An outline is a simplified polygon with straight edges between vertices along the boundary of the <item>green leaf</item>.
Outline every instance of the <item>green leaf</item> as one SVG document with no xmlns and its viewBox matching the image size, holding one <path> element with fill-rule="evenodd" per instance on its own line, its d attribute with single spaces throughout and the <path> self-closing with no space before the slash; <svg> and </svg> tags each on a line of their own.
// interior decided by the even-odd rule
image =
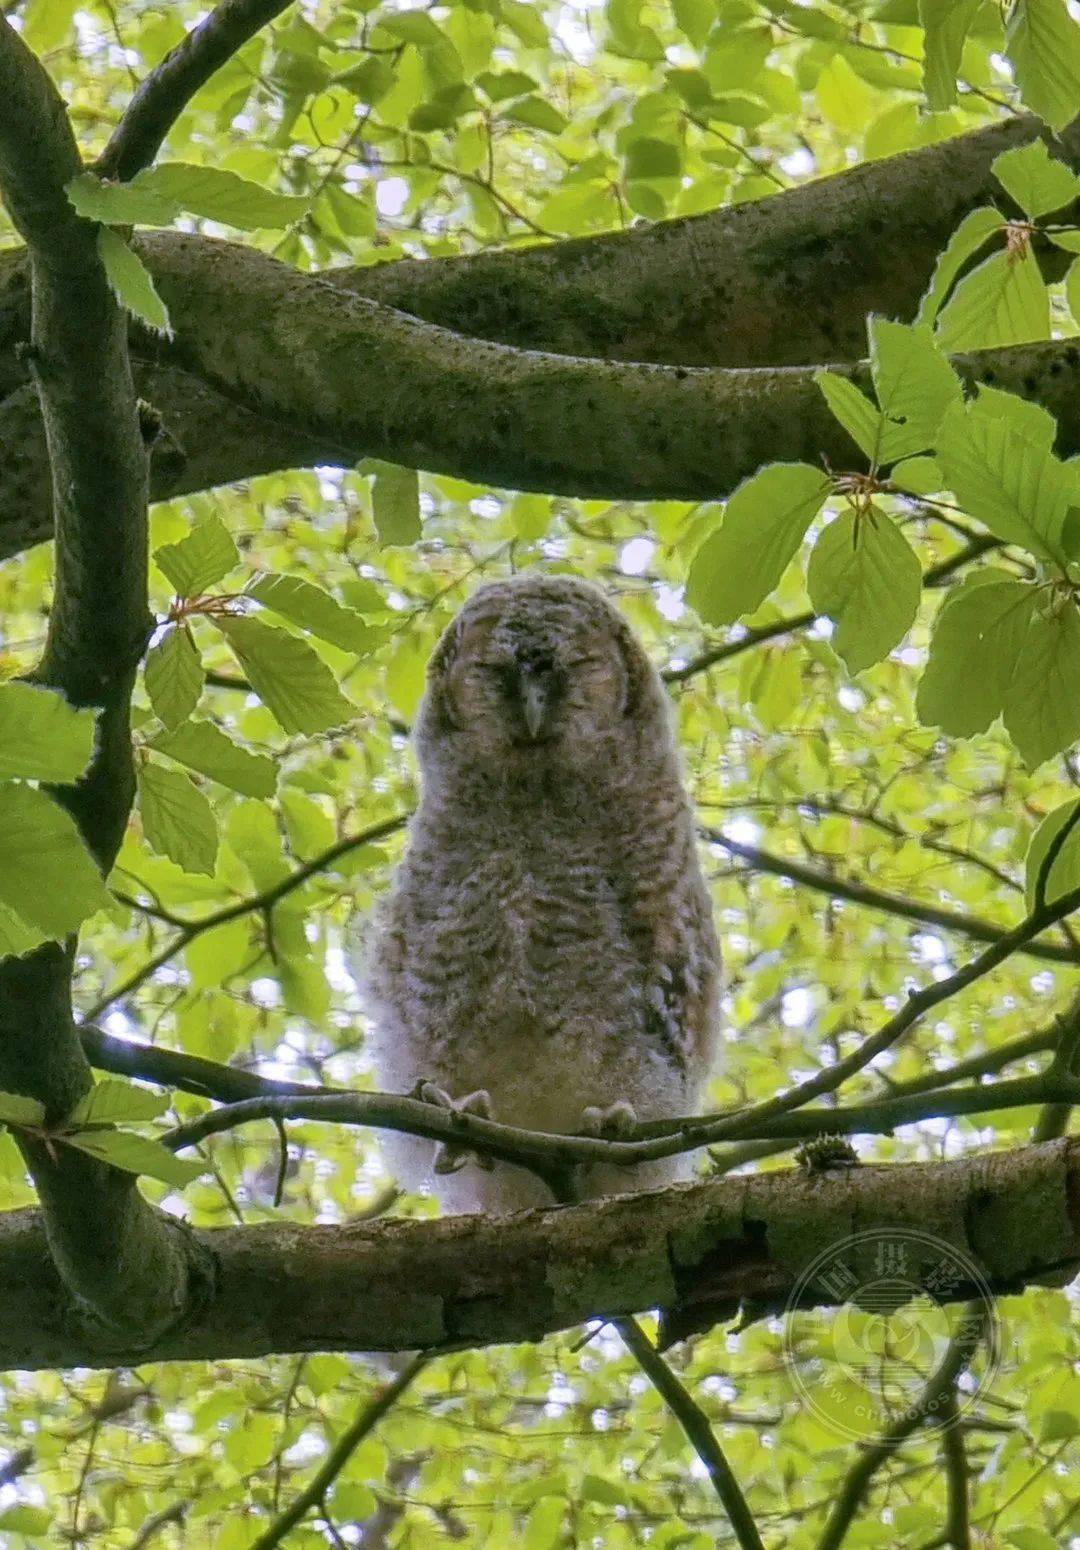
<svg viewBox="0 0 1080 1550">
<path fill-rule="evenodd" d="M 170 336 L 172 332 L 167 308 L 156 290 L 152 277 L 140 258 L 118 233 L 107 227 L 102 227 L 97 236 L 97 246 L 109 286 L 120 305 L 154 331 Z"/>
<path fill-rule="evenodd" d="M 878 462 L 878 450 L 884 434 L 884 420 L 879 410 L 861 390 L 847 378 L 826 370 L 815 372 L 814 379 L 826 400 L 832 413 L 848 432 L 870 463 Z"/>
<path fill-rule="evenodd" d="M 35 949 L 48 939 L 45 935 L 30 925 L 6 905 L 0 903 L 0 959 L 13 956 L 20 957 Z"/>
<path fill-rule="evenodd" d="M 1027 906 L 1029 910 L 1034 909 L 1035 895 L 1040 872 L 1052 842 L 1073 816 L 1080 802 L 1080 798 L 1074 798 L 1055 808 L 1042 820 L 1031 839 L 1025 861 Z M 1080 824 L 1069 833 L 1053 864 L 1046 880 L 1045 898 L 1047 903 L 1051 904 L 1080 885 Z"/>
<path fill-rule="evenodd" d="M 111 899 L 70 815 L 41 790 L 22 785 L 0 785 L 0 902 L 50 939 L 59 939 L 74 931 L 87 916 L 108 905 Z"/>
<path fill-rule="evenodd" d="M 58 691 L 19 682 L 0 683 L 0 778 L 26 778 L 57 783 L 74 783 L 85 771 L 93 753 L 95 711 L 71 707 Z"/>
<path fill-rule="evenodd" d="M 921 301 L 916 321 L 921 324 L 932 324 L 958 276 L 971 259 L 992 235 L 1003 231 L 1005 223 L 1000 213 L 991 206 L 983 206 L 969 213 L 956 229 L 937 261 L 930 283 Z"/>
<path fill-rule="evenodd" d="M 273 612 L 343 650 L 362 656 L 375 649 L 386 638 L 383 631 L 366 623 L 360 614 L 338 602 L 330 593 L 302 578 L 271 573 L 258 577 L 247 589 L 248 594 Z"/>
<path fill-rule="evenodd" d="M 1044 141 L 1037 139 L 1030 143 L 1002 153 L 992 162 L 992 171 L 1007 192 L 1030 219 L 1059 210 L 1080 197 L 1080 178 L 1061 161 L 1051 157 Z"/>
<path fill-rule="evenodd" d="M 926 496 L 942 490 L 945 486 L 946 481 L 940 465 L 933 457 L 918 456 L 905 459 L 894 466 L 890 472 L 890 479 L 900 490 L 919 496 Z"/>
<path fill-rule="evenodd" d="M 948 484 L 965 510 L 1006 542 L 1019 544 L 1039 558 L 1065 562 L 1061 539 L 1069 507 L 1075 500 L 1075 473 L 1033 437 L 1033 420 L 1023 407 L 1010 411 L 1010 395 L 980 396 L 973 405 L 953 405 L 945 415 L 935 450 Z"/>
<path fill-rule="evenodd" d="M 198 1160 L 186 1160 L 177 1156 L 156 1140 L 129 1132 L 117 1130 L 75 1131 L 63 1137 L 64 1143 L 126 1172 L 153 1177 L 176 1187 L 182 1187 L 199 1177 L 205 1170 L 205 1164 Z"/>
<path fill-rule="evenodd" d="M 29 0 L 29 4 L 22 10 L 22 37 L 28 48 L 40 56 L 51 51 L 64 39 L 71 27 L 78 0 Z"/>
<path fill-rule="evenodd" d="M 307 198 L 281 194 L 248 180 L 225 168 L 176 162 L 157 165 L 142 176 L 144 187 L 149 187 L 179 208 L 198 216 L 242 229 L 279 229 L 297 222 L 309 208 Z"/>
<path fill-rule="evenodd" d="M 286 732 L 312 734 L 345 725 L 357 716 L 357 709 L 341 692 L 328 666 L 307 643 L 283 630 L 268 626 L 256 618 L 219 618 L 214 621 L 240 662 L 252 687 Z"/>
<path fill-rule="evenodd" d="M 777 584 L 829 492 L 830 481 L 822 472 L 804 463 L 770 465 L 740 485 L 728 502 L 721 527 L 704 541 L 691 562 L 686 599 L 704 621 L 711 624 L 731 623 L 742 614 L 755 610 Z"/>
<path fill-rule="evenodd" d="M 946 733 L 966 737 L 986 730 L 1003 710 L 1006 692 L 1014 671 L 1017 655 L 1037 600 L 1037 588 L 989 568 L 974 575 L 950 591 L 935 621 L 928 661 L 917 691 L 917 712 L 923 724 L 940 726 Z"/>
<path fill-rule="evenodd" d="M 154 561 L 181 597 L 200 596 L 238 565 L 239 555 L 231 535 L 219 516 L 210 516 L 199 522 L 187 537 L 178 542 L 162 546 L 155 551 Z"/>
<path fill-rule="evenodd" d="M 944 111 L 956 102 L 956 78 L 959 72 L 964 43 L 981 0 L 918 0 L 919 20 L 924 30 L 924 56 L 923 83 L 928 105 L 932 112 Z"/>
<path fill-rule="evenodd" d="M 148 183 L 145 172 L 126 183 L 104 181 L 91 171 L 80 174 L 66 185 L 65 191 L 71 204 L 80 216 L 107 225 L 170 225 L 180 211 L 177 204 Z"/>
<path fill-rule="evenodd" d="M 1070 15 L 1064 0 L 1017 0 L 1006 27 L 1005 52 L 1012 65 L 1025 104 L 1056 130 L 1064 129 L 1080 111 L 1080 28 Z"/>
<path fill-rule="evenodd" d="M 836 626 L 832 644 L 853 674 L 882 659 L 903 637 L 915 617 L 921 593 L 922 577 L 918 560 L 896 523 L 873 507 L 860 518 L 851 511 L 844 512 L 822 532 L 811 555 L 807 575 L 807 587 L 816 613 L 830 617 Z"/>
<path fill-rule="evenodd" d="M 1043 1414 L 1039 1428 L 1039 1442 L 1044 1443 L 1074 1437 L 1080 1429 L 1080 1419 L 1073 1412 L 1059 1409 L 1051 1409 Z"/>
<path fill-rule="evenodd" d="M 365 462 L 365 470 L 374 472 L 372 491 L 373 518 L 380 541 L 387 546 L 404 546 L 414 544 L 421 535 L 417 471 L 375 460 Z"/>
<path fill-rule="evenodd" d="M 948 406 L 963 401 L 960 380 L 936 343 L 929 327 L 903 325 L 873 317 L 869 324 L 871 369 L 878 401 L 887 425 L 877 460 L 885 465 L 931 447 Z"/>
<path fill-rule="evenodd" d="M 500 109 L 499 116 L 504 121 L 514 122 L 552 134 L 561 134 L 567 127 L 568 122 L 549 101 L 538 95 L 530 95 Z"/>
<path fill-rule="evenodd" d="M 1034 256 L 1029 247 L 1022 253 L 997 252 L 985 259 L 959 282 L 937 319 L 938 338 L 942 348 L 950 352 L 994 347 L 1045 339 L 1050 335 L 1049 294 Z"/>
<path fill-rule="evenodd" d="M 530 1511 L 522 1537 L 522 1550 L 550 1550 L 561 1542 L 566 1513 L 566 1500 L 561 1496 L 548 1495 L 540 1497 Z"/>
<path fill-rule="evenodd" d="M 379 21 L 382 28 L 400 41 L 424 47 L 445 45 L 446 37 L 432 18 L 424 11 L 414 10 L 380 15 Z"/>
<path fill-rule="evenodd" d="M 214 723 L 204 720 L 187 721 L 175 731 L 162 734 L 152 741 L 151 747 L 227 787 L 248 796 L 266 798 L 274 795 L 277 782 L 277 768 L 272 760 L 262 755 L 256 755 L 237 745 Z"/>
<path fill-rule="evenodd" d="M 16 1504 L 0 1510 L 0 1532 L 24 1535 L 38 1535 L 48 1533 L 54 1525 L 53 1513 L 48 1509 L 23 1504 Z"/>
<path fill-rule="evenodd" d="M 138 770 L 139 807 L 146 839 L 152 849 L 174 861 L 186 872 L 214 875 L 218 844 L 217 825 L 209 802 L 186 774 L 155 763 L 144 763 Z"/>
<path fill-rule="evenodd" d="M 174 625 L 167 628 L 159 641 L 153 645 L 147 655 L 145 666 L 145 686 L 155 713 L 166 727 L 173 729 L 183 724 L 194 710 L 202 694 L 205 678 L 200 656 L 189 631 L 184 625 Z"/>
<path fill-rule="evenodd" d="M 31 1126 L 41 1126 L 44 1122 L 46 1113 L 44 1105 L 35 1099 L 23 1095 L 0 1092 L 0 1124 Z"/>
<path fill-rule="evenodd" d="M 1008 1531 L 1005 1535 L 1006 1542 L 1016 1550 L 1061 1550 L 1060 1541 L 1044 1530 L 1033 1526 L 1022 1526 Z"/>
<path fill-rule="evenodd" d="M 169 1108 L 171 1100 L 168 1096 L 153 1092 L 122 1080 L 108 1078 L 95 1083 L 65 1118 L 64 1127 L 77 1128 L 92 1125 L 147 1121 L 157 1118 Z"/>
<path fill-rule="evenodd" d="M 1070 596 L 1051 600 L 1048 608 L 1040 595 L 1040 603 L 1031 613 L 1029 628 L 1021 640 L 1013 675 L 1005 692 L 1004 723 L 1027 766 L 1033 770 L 1051 756 L 1071 748 L 1080 736 L 1080 612 Z"/>
<path fill-rule="evenodd" d="M 1080 325 L 1080 258 L 1070 268 L 1066 280 L 1066 297 L 1074 320 Z"/>
</svg>

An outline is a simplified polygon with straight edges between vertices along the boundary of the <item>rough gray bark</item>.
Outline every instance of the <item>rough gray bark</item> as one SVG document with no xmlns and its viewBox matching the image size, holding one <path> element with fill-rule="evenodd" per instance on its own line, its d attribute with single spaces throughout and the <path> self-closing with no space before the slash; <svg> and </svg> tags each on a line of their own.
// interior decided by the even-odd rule
<svg viewBox="0 0 1080 1550">
<path fill-rule="evenodd" d="M 99 732 L 91 767 L 79 783 L 54 793 L 70 811 L 103 871 L 110 867 L 122 840 L 134 787 L 128 718 L 131 688 L 151 623 L 146 600 L 147 463 L 127 354 L 127 326 L 110 293 L 97 252 L 95 227 L 77 218 L 62 189 L 82 167 L 61 98 L 36 59 L 7 21 L 0 16 L 0 192 L 29 249 L 32 299 L 29 352 L 48 456 L 46 467 L 56 525 L 56 580 L 45 650 L 34 676 L 79 706 L 97 709 Z M 136 1344 L 149 1341 L 182 1315 L 197 1296 L 207 1267 L 202 1250 L 143 1200 L 129 1178 L 71 1150 L 61 1155 L 29 1139 L 22 1148 L 41 1200 L 49 1248 L 74 1308 L 100 1325 L 122 1331 Z M 64 1116 L 91 1083 L 90 1069 L 72 1020 L 70 986 L 73 945 L 47 944 L 32 954 L 0 963 L 0 1088 L 37 1098 L 51 1120 Z"/>
<path fill-rule="evenodd" d="M 847 1243 L 846 1265 L 872 1274 L 874 1248 L 857 1235 L 880 1228 L 910 1228 L 930 1237 L 921 1271 L 931 1274 L 947 1245 L 970 1259 L 992 1293 L 1016 1292 L 1029 1283 L 1065 1284 L 1080 1261 L 1080 1141 L 1061 1141 L 958 1161 L 813 1174 L 799 1170 L 735 1177 L 494 1220 L 481 1217 L 386 1221 L 346 1227 L 257 1226 L 197 1234 L 216 1264 L 215 1286 L 200 1315 L 143 1349 L 118 1335 L 73 1329 L 37 1212 L 0 1215 L 0 1368 L 113 1365 L 142 1360 L 248 1358 L 279 1352 L 467 1347 L 530 1340 L 597 1316 L 662 1308 L 669 1337 L 681 1337 L 733 1316 L 745 1301 L 761 1313 L 785 1307 L 802 1272 L 824 1248 Z M 980 1287 L 954 1279 L 944 1293 L 951 1300 L 964 1300 Z M 828 1304 L 836 1295 L 823 1286 L 813 1300 Z"/>
<path fill-rule="evenodd" d="M 770 457 L 829 455 L 841 465 L 853 449 L 825 412 L 808 374 L 734 369 L 853 359 L 862 351 L 866 311 L 909 317 L 943 242 L 968 209 L 1002 194 L 988 170 L 996 153 L 1036 136 L 1037 121 L 1025 117 L 844 173 L 762 201 L 637 231 L 471 258 L 297 275 L 254 251 L 172 232 L 143 236 L 139 245 L 172 308 L 178 343 L 171 350 L 135 337 L 138 389 L 162 411 L 168 431 L 151 472 L 155 500 L 280 468 L 378 455 L 485 482 L 566 494 L 637 498 L 715 498 Z M 42 444 L 14 346 L 26 332 L 22 258 L 14 252 L 0 264 L 0 463 L 0 558 L 49 534 Z M 1051 347 L 1028 347 L 1003 359 L 998 381 L 1033 396 L 1076 407 L 1073 363 Z M 705 376 L 605 365 L 605 360 L 734 368 Z M 448 334 L 363 305 L 363 296 L 452 329 Z M 1054 149 L 1074 164 L 1080 163 L 1080 125 L 1073 125 Z M 305 364 L 304 380 L 292 392 L 292 353 L 297 348 Z M 484 339 L 551 353 L 538 357 L 482 343 Z M 1074 451 L 1075 425 L 1062 434 Z"/>
</svg>

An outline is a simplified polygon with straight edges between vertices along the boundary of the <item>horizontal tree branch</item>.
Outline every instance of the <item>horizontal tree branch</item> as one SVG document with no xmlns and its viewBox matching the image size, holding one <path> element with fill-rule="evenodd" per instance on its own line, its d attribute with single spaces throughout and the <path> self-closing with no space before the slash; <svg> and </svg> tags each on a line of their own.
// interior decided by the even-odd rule
<svg viewBox="0 0 1080 1550">
<path fill-rule="evenodd" d="M 217 1265 L 213 1289 L 199 1315 L 145 1348 L 71 1323 L 36 1211 L 0 1215 L 0 1368 L 123 1365 L 145 1360 L 257 1357 L 275 1352 L 446 1349 L 531 1340 L 595 1317 L 613 1317 L 659 1307 L 682 1336 L 733 1316 L 746 1301 L 762 1312 L 784 1309 L 811 1260 L 831 1244 L 845 1245 L 850 1269 L 873 1268 L 858 1234 L 905 1224 L 928 1236 L 933 1246 L 921 1271 L 930 1273 L 947 1245 L 970 1258 L 991 1293 L 1015 1293 L 1031 1282 L 1065 1284 L 1080 1263 L 1080 1143 L 1064 1141 L 940 1163 L 858 1168 L 820 1175 L 799 1170 L 740 1176 L 495 1219 L 392 1220 L 345 1227 L 272 1225 L 199 1232 L 196 1237 Z M 959 1280 L 946 1289 L 949 1300 L 963 1300 L 980 1288 Z M 811 1294 L 820 1306 L 835 1301 L 836 1293 L 823 1285 Z"/>
</svg>

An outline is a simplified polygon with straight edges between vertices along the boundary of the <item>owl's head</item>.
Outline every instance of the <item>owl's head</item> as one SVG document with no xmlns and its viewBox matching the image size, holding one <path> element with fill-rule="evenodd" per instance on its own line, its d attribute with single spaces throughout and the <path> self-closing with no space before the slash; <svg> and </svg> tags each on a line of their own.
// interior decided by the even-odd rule
<svg viewBox="0 0 1080 1550">
<path fill-rule="evenodd" d="M 417 744 L 422 766 L 445 762 L 448 755 L 463 763 L 512 776 L 538 767 L 568 770 L 594 768 L 634 742 L 642 728 L 653 728 L 666 744 L 668 739 L 666 699 L 657 673 L 625 619 L 595 586 L 570 576 L 529 573 L 478 588 L 443 634 L 429 664 L 427 689 L 418 719 Z"/>
</svg>

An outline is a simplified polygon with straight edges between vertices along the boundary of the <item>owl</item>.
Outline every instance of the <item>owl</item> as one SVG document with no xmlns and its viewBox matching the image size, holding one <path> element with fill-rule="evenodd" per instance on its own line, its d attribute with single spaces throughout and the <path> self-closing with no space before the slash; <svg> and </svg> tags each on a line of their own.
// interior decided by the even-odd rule
<svg viewBox="0 0 1080 1550">
<path fill-rule="evenodd" d="M 529 573 L 478 588 L 442 636 L 432 657 L 414 732 L 423 793 L 388 898 L 372 922 L 362 972 L 373 1025 L 371 1047 L 380 1088 L 463 1106 L 511 1125 L 555 1133 L 612 1132 L 629 1122 L 693 1113 L 716 1054 L 719 952 L 666 697 L 659 675 L 626 620 L 596 587 L 570 576 Z M 552 1201 L 538 1176 L 507 1163 L 450 1170 L 431 1141 L 397 1135 L 388 1139 L 389 1157 L 403 1185 L 433 1188 L 446 1210 L 501 1213 Z M 657 1187 L 685 1174 L 687 1163 L 674 1159 L 631 1168 L 592 1164 L 579 1170 L 577 1199 Z"/>
</svg>

